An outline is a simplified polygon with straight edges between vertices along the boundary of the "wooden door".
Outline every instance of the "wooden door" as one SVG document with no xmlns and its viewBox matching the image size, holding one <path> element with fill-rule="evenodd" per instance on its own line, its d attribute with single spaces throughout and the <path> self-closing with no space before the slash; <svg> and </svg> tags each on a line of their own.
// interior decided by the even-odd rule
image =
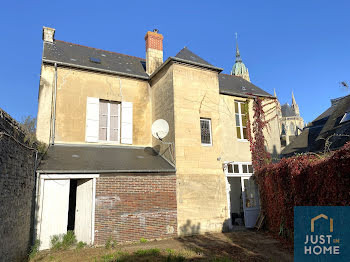
<svg viewBox="0 0 350 262">
<path fill-rule="evenodd" d="M 76 201 L 75 222 L 75 234 L 78 241 L 82 241 L 88 244 L 92 244 L 92 218 L 93 196 L 93 179 L 80 179 L 77 183 Z"/>
<path fill-rule="evenodd" d="M 41 250 L 50 248 L 51 236 L 56 235 L 64 234 L 67 232 L 68 214 L 69 201 L 70 181 L 69 179 L 63 179 L 61 180 L 43 180 L 44 182 L 43 190 L 42 195 L 43 199 L 40 229 L 40 236 L 39 238 L 41 242 L 40 248 Z"/>
</svg>

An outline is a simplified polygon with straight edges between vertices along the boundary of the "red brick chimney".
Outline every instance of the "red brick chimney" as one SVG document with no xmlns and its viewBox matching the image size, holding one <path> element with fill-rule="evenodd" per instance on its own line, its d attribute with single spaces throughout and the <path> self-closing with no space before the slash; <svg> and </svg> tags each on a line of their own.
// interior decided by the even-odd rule
<svg viewBox="0 0 350 262">
<path fill-rule="evenodd" d="M 145 36 L 146 50 L 146 71 L 150 76 L 163 62 L 163 37 L 160 33 L 159 35 L 157 28 L 152 31 L 154 32 L 148 31 Z"/>
</svg>

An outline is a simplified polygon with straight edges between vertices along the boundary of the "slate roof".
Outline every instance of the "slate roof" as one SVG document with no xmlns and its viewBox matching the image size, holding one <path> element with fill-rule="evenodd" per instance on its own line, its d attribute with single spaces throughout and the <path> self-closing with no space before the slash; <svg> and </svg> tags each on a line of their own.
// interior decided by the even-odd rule
<svg viewBox="0 0 350 262">
<path fill-rule="evenodd" d="M 56 40 L 52 43 L 44 42 L 43 55 L 43 62 L 50 63 L 55 63 L 75 67 L 89 69 L 110 73 L 116 73 L 124 75 L 136 77 L 144 79 L 148 79 L 149 77 L 145 70 L 145 61 L 144 59 L 112 52 L 70 43 L 58 40 Z M 97 63 L 90 61 L 90 57 L 97 59 L 100 59 L 101 63 Z"/>
<path fill-rule="evenodd" d="M 350 95 L 338 99 L 332 100 L 332 105 L 306 127 L 299 136 L 295 137 L 293 141 L 282 150 L 282 155 L 287 157 L 296 154 L 294 153 L 316 152 L 322 152 L 324 149 L 325 142 L 327 138 L 333 135 L 350 135 L 350 121 L 340 123 L 341 120 L 346 112 L 350 112 Z M 348 141 L 350 141 L 350 137 L 344 136 L 334 136 L 329 140 L 331 143 L 330 149 L 334 150 L 341 147 Z"/>
<path fill-rule="evenodd" d="M 223 74 L 219 74 L 219 88 L 220 94 L 239 96 L 248 97 L 252 95 L 262 96 L 267 97 L 275 98 L 270 94 L 261 89 L 250 82 L 240 77 L 231 75 Z"/>
<path fill-rule="evenodd" d="M 94 70 L 109 73 L 119 74 L 148 80 L 150 78 L 146 71 L 146 63 L 144 59 L 117 53 L 57 40 L 52 43 L 48 42 L 44 42 L 43 57 L 43 62 L 52 64 L 56 63 L 60 65 L 80 68 L 83 69 Z M 265 96 L 273 98 L 273 96 L 244 79 L 240 77 L 223 74 L 219 74 L 219 88 L 221 94 L 243 96 L 248 97 L 251 95 Z M 176 61 L 181 63 L 185 63 L 210 69 L 220 72 L 224 69 L 215 66 L 206 61 L 185 47 L 174 57 L 169 57 L 152 75 L 156 74 L 161 68 L 171 61 Z M 90 58 L 100 60 L 100 63 L 93 62 Z"/>
<path fill-rule="evenodd" d="M 287 103 L 283 105 L 282 104 L 281 109 L 282 117 L 292 117 L 297 115 L 295 113 L 291 106 Z"/>
<path fill-rule="evenodd" d="M 209 66 L 212 66 L 213 68 L 213 65 L 209 63 L 197 55 L 192 52 L 186 47 L 184 47 L 175 57 L 188 61 Z"/>
<path fill-rule="evenodd" d="M 117 146 L 85 145 L 61 145 L 57 144 L 50 147 L 47 153 L 42 160 L 37 170 L 40 173 L 52 173 L 56 174 L 69 173 L 77 173 L 81 174 L 86 173 L 92 173 L 96 174 L 103 173 L 143 173 L 141 172 L 152 173 L 159 172 L 163 173 L 176 172 L 175 167 L 167 162 L 163 157 L 159 155 L 150 147 L 144 148 L 137 147 Z"/>
</svg>

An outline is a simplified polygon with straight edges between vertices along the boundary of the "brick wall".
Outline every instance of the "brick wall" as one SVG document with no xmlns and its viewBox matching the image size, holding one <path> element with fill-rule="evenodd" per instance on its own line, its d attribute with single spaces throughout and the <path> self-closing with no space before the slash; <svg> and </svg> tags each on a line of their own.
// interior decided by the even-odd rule
<svg viewBox="0 0 350 262">
<path fill-rule="evenodd" d="M 28 254 L 31 243 L 32 235 L 31 229 L 33 216 L 34 180 L 35 151 L 26 148 L 14 140 L 24 143 L 24 135 L 17 122 L 0 108 L 0 261 L 23 261 Z"/>
<path fill-rule="evenodd" d="M 118 242 L 133 241 L 138 241 L 142 238 L 149 239 L 169 238 L 177 235 L 177 215 L 176 192 L 176 178 L 175 174 L 111 174 L 106 176 L 102 176 L 96 180 L 96 199 L 95 222 L 95 245 L 104 245 L 109 238 Z"/>
</svg>

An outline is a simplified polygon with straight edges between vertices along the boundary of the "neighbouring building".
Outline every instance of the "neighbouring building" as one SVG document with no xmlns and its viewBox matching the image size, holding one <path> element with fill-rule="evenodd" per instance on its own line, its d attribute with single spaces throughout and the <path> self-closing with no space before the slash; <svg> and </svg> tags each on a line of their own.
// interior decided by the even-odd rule
<svg viewBox="0 0 350 262">
<path fill-rule="evenodd" d="M 299 136 L 295 138 L 292 142 L 283 149 L 282 156 L 287 157 L 295 155 L 297 153 L 328 153 L 329 151 L 338 149 L 343 146 L 346 142 L 350 141 L 350 95 L 334 99 L 331 99 L 331 106 L 314 120 L 306 126 Z"/>
<path fill-rule="evenodd" d="M 281 145 L 282 149 L 292 141 L 299 135 L 305 126 L 303 118 L 300 116 L 299 107 L 295 99 L 293 92 L 292 93 L 292 104 L 285 103 L 281 107 L 278 101 L 278 109 L 279 107 L 278 113 L 279 117 L 280 133 Z M 277 97 L 276 92 L 274 92 L 274 96 Z"/>
<path fill-rule="evenodd" d="M 42 243 L 41 249 L 49 248 L 50 236 L 74 230 L 78 240 L 91 244 L 102 245 L 110 238 L 118 242 L 163 238 L 208 232 L 218 232 L 237 224 L 253 227 L 259 212 L 259 201 L 258 190 L 254 182 L 249 143 L 247 139 L 247 118 L 252 116 L 252 99 L 257 96 L 262 97 L 267 105 L 267 119 L 271 119 L 269 132 L 265 131 L 268 151 L 280 154 L 280 137 L 276 103 L 272 103 L 276 98 L 250 82 L 248 72 L 243 70 L 244 76 L 222 74 L 222 69 L 209 63 L 185 47 L 176 55 L 163 60 L 163 36 L 156 30 L 146 33 L 145 40 L 146 52 L 145 59 L 56 40 L 54 36 L 55 29 L 43 27 L 43 48 L 37 122 L 37 136 L 39 140 L 50 144 L 47 154 L 37 170 L 39 185 L 37 201 L 36 236 Z M 165 119 L 169 126 L 169 133 L 161 140 L 152 136 L 151 128 L 154 120 Z"/>
</svg>

